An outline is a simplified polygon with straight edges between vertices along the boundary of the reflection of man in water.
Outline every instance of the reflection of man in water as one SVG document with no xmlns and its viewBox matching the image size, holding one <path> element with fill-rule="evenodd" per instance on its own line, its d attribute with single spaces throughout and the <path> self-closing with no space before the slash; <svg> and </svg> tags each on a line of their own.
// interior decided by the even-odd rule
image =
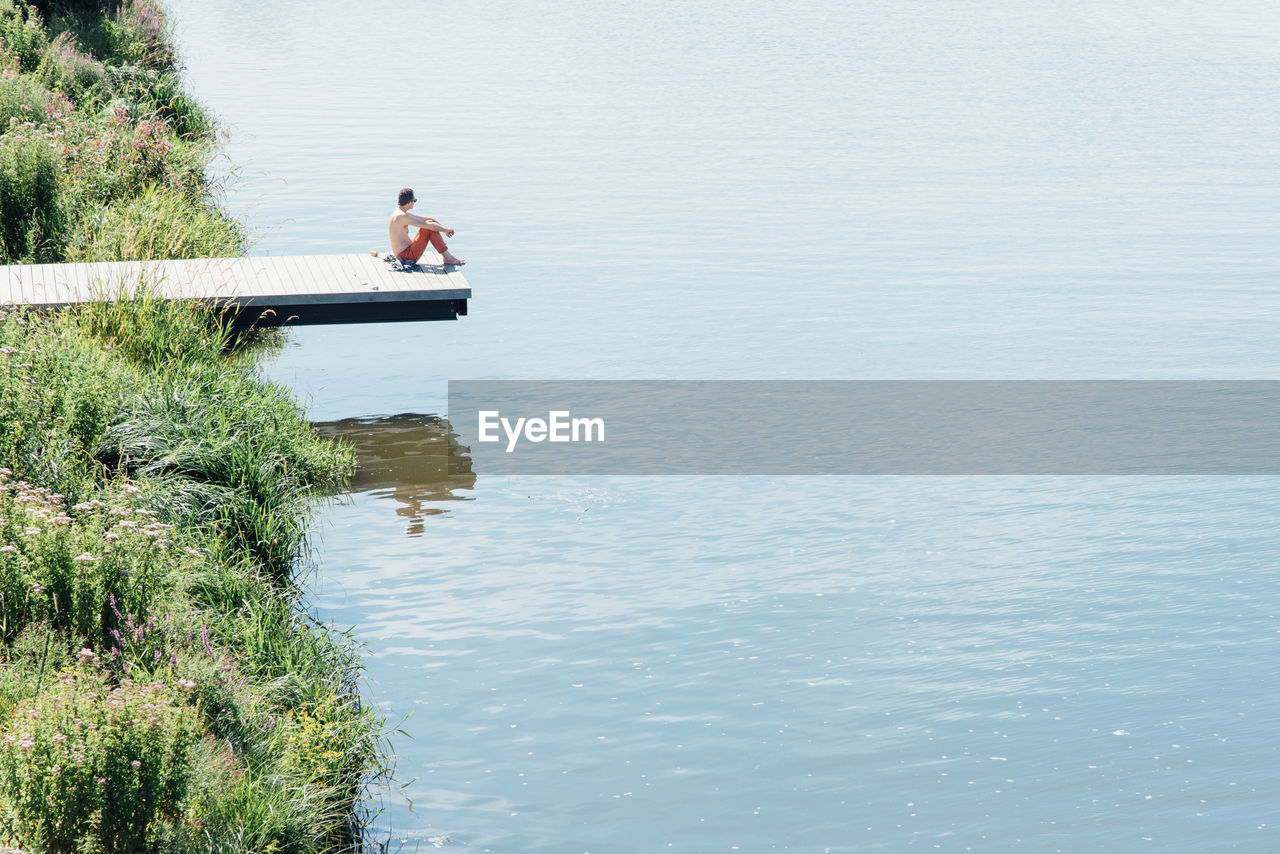
<svg viewBox="0 0 1280 854">
<path fill-rule="evenodd" d="M 356 452 L 358 465 L 350 483 L 351 493 L 366 493 L 377 499 L 392 498 L 395 504 L 383 506 L 409 522 L 405 532 L 410 536 L 423 535 L 425 517 L 448 512 L 443 502 L 470 500 L 456 492 L 474 489 L 476 476 L 471 469 L 468 449 L 457 444 L 452 429 L 447 420 L 431 415 L 405 414 L 382 418 L 358 418 L 315 424 L 321 435 L 343 438 Z"/>
<path fill-rule="evenodd" d="M 398 197 L 398 206 L 389 219 L 389 235 L 393 253 L 403 261 L 416 263 L 423 255 L 428 244 L 443 257 L 442 263 L 446 265 L 461 265 L 466 262 L 450 253 L 442 235 L 452 237 L 455 232 L 433 218 L 419 216 L 411 212 L 417 200 L 413 190 L 407 187 L 400 190 Z M 413 240 L 409 239 L 408 230 L 411 225 L 419 229 Z"/>
<path fill-rule="evenodd" d="M 406 534 L 410 536 L 420 536 L 425 530 L 423 523 L 426 516 L 444 514 L 445 510 L 438 507 L 423 507 L 423 499 L 437 501 L 441 499 L 438 488 L 430 486 L 405 484 L 400 484 L 393 489 L 392 497 L 400 506 L 395 511 L 398 516 L 409 519 L 410 523 L 406 529 Z M 446 493 L 445 498 L 454 497 Z"/>
</svg>

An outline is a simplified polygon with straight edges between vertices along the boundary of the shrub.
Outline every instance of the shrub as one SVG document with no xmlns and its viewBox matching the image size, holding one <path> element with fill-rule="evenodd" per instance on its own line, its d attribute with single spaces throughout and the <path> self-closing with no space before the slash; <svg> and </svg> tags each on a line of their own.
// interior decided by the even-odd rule
<svg viewBox="0 0 1280 854">
<path fill-rule="evenodd" d="M 197 711 L 181 700 L 182 689 L 159 681 L 141 684 L 125 680 L 112 687 L 103 671 L 91 668 L 92 653 L 86 649 L 85 665 L 60 672 L 54 685 L 37 696 L 18 703 L 0 734 L 0 786 L 7 795 L 0 803 L 0 834 L 21 845 L 39 843 L 45 852 L 109 852 L 154 850 L 155 839 L 173 835 L 184 821 L 180 810 L 194 771 L 188 757 L 198 737 Z"/>
<path fill-rule="evenodd" d="M 0 459 L 5 466 L 19 469 L 18 477 L 43 484 L 54 491 L 73 496 L 95 482 L 88 449 L 115 419 L 125 397 L 139 382 L 102 350 L 35 315 L 11 310 L 0 310 Z"/>
<path fill-rule="evenodd" d="M 81 219 L 90 219 L 101 212 L 100 207 L 117 201 L 133 199 L 142 194 L 151 183 L 170 180 L 169 160 L 174 144 L 165 122 L 153 114 L 137 116 L 141 111 L 136 106 L 116 102 L 102 114 L 89 123 L 72 116 L 64 123 L 62 140 L 66 161 L 66 185 Z"/>
<path fill-rule="evenodd" d="M 58 13 L 89 13 L 100 14 L 105 4 L 103 0 L 27 0 L 28 5 L 36 9 L 47 18 Z"/>
<path fill-rule="evenodd" d="M 32 78 L 11 72 L 0 72 L 0 133 L 8 128 L 12 119 L 18 122 L 42 122 L 47 118 L 46 107 L 50 93 Z"/>
<path fill-rule="evenodd" d="M 13 58 L 22 72 L 33 72 L 39 64 L 43 53 L 48 43 L 48 37 L 39 13 L 22 0 L 0 0 L 0 40 L 3 44 L 3 52 Z"/>
<path fill-rule="evenodd" d="M 105 21 L 105 32 L 112 54 L 127 64 L 148 68 L 166 70 L 175 68 L 176 60 L 167 32 L 167 22 L 161 10 L 153 0 L 124 0 L 115 15 Z"/>
<path fill-rule="evenodd" d="M 155 519 L 155 512 L 134 506 L 126 493 L 110 504 L 96 499 L 66 509 L 63 498 L 47 488 L 22 482 L 0 482 L 0 625 L 5 630 L 0 639 L 7 642 L 30 623 L 42 622 L 59 631 L 68 631 L 129 661 L 172 654 L 165 644 L 167 629 L 159 620 L 161 602 L 172 585 L 170 578 L 183 563 L 183 555 L 172 536 L 170 526 Z"/>
<path fill-rule="evenodd" d="M 45 52 L 36 75 L 48 87 L 62 92 L 75 101 L 83 103 L 95 103 L 104 98 L 107 92 L 107 77 L 105 67 L 91 56 L 80 52 L 77 48 L 75 37 L 68 33 L 61 33 L 54 39 Z"/>
<path fill-rule="evenodd" d="M 51 145 L 42 138 L 11 134 L 0 139 L 0 255 L 6 263 L 23 262 L 49 262 L 59 260 L 65 239 L 65 211 L 60 183 L 61 159 Z"/>
<path fill-rule="evenodd" d="M 107 70 L 110 88 L 114 96 L 125 102 L 139 105 L 139 109 L 153 113 L 166 120 L 181 138 L 210 138 L 213 133 L 213 122 L 209 114 L 188 95 L 178 75 L 170 70 L 158 70 L 134 66 L 115 66 Z"/>
</svg>

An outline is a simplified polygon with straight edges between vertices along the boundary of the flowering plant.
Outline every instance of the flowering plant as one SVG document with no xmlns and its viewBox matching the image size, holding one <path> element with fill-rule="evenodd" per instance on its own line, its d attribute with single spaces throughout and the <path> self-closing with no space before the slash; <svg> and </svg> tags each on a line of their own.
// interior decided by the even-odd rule
<svg viewBox="0 0 1280 854">
<path fill-rule="evenodd" d="M 86 650 L 79 666 L 59 672 L 56 684 L 36 697 L 19 702 L 0 731 L 0 788 L 7 796 L 0 800 L 0 839 L 19 840 L 43 839 L 46 852 L 95 852 L 142 850 L 146 841 L 184 821 L 181 809 L 193 772 L 187 755 L 198 738 L 197 711 L 181 700 L 183 688 L 161 682 L 135 683 L 125 679 L 113 687 L 104 668 L 94 667 L 93 652 Z"/>
</svg>

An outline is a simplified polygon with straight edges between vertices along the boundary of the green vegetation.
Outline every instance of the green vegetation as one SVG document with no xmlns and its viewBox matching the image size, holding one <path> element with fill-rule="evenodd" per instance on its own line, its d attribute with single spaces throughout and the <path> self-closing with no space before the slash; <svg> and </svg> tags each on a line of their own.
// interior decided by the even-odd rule
<svg viewBox="0 0 1280 854">
<path fill-rule="evenodd" d="M 67 2 L 34 4 L 26 0 L 0 0 L 0 263 L 16 263 L 130 259 L 150 257 L 241 255 L 245 242 L 241 229 L 217 205 L 218 188 L 210 184 L 205 168 L 216 149 L 215 129 L 208 115 L 182 89 L 161 11 L 148 0 L 129 0 L 111 12 L 95 4 Z"/>
<path fill-rule="evenodd" d="M 383 770 L 382 720 L 359 700 L 355 644 L 309 617 L 296 584 L 310 504 L 348 475 L 351 453 L 316 436 L 287 392 L 259 379 L 253 353 L 207 305 L 164 303 L 138 282 L 134 296 L 51 316 L 0 307 L 0 852 L 322 852 L 354 849 L 360 840 L 357 806 L 369 775 Z M 0 261 L 9 263 L 228 255 L 243 251 L 243 233 L 219 208 L 203 171 L 214 145 L 209 117 L 181 91 L 160 11 L 144 0 L 106 7 L 80 0 L 0 0 Z"/>
</svg>

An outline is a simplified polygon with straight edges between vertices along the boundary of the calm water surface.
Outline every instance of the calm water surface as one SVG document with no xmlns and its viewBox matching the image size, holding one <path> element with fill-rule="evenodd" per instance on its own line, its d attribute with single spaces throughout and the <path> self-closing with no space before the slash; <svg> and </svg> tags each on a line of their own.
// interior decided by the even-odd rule
<svg viewBox="0 0 1280 854">
<path fill-rule="evenodd" d="M 170 0 L 194 90 L 223 117 L 239 184 L 228 204 L 252 226 L 260 254 L 381 250 L 396 188 L 412 184 L 425 211 L 451 225 L 476 296 L 459 322 L 299 329 L 267 372 L 298 391 L 323 431 L 350 439 L 364 462 L 350 492 L 322 513 L 313 596 L 321 613 L 368 643 L 369 694 L 409 735 L 395 737 L 402 787 L 386 793 L 379 827 L 409 849 L 500 852 L 963 851 L 1276 851 L 1280 846 L 1280 606 L 1275 478 L 499 478 L 469 467 L 450 476 L 446 379 L 1280 378 L 1280 101 L 1280 19 L 1266 2 L 1016 2 L 547 4 Z"/>
</svg>

